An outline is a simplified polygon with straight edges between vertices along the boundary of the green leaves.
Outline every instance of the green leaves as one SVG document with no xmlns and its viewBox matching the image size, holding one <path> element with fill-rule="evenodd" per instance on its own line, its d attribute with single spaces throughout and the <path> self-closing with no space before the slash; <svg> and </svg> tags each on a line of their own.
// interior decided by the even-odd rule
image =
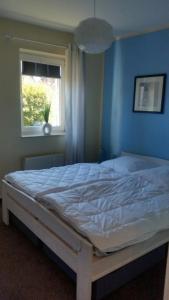
<svg viewBox="0 0 169 300">
<path fill-rule="evenodd" d="M 50 110 L 51 106 L 51 103 L 45 103 L 44 109 L 43 112 L 43 116 L 46 123 L 48 123 Z"/>
<path fill-rule="evenodd" d="M 42 84 L 38 84 L 24 83 L 22 86 L 22 92 L 23 110 L 24 126 L 28 126 L 41 125 L 44 121 L 48 122 L 50 110 L 50 106 L 48 102 L 46 89 L 45 88 Z"/>
</svg>

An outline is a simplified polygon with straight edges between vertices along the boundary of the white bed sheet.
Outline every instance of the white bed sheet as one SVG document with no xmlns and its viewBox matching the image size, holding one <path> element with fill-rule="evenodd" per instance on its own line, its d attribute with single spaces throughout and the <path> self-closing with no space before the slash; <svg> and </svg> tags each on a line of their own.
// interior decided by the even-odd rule
<svg viewBox="0 0 169 300">
<path fill-rule="evenodd" d="M 18 188 L 33 197 L 36 197 L 53 191 L 62 191 L 70 188 L 71 187 L 76 187 L 87 183 L 101 180 L 105 180 L 116 179 L 120 177 L 120 174 L 118 174 L 111 169 L 102 167 L 100 164 L 92 163 L 78 163 L 80 164 L 69 165 L 60 167 L 56 167 L 48 169 L 39 170 L 19 171 L 14 172 L 10 173 L 5 176 L 5 180 L 11 184 L 15 187 Z"/>
<path fill-rule="evenodd" d="M 62 218 L 75 229 L 90 240 L 97 249 L 102 253 L 106 253 L 115 251 L 136 243 L 143 241 L 151 237 L 160 231 L 169 228 L 169 166 L 163 166 L 153 169 L 140 171 L 116 180 L 95 182 L 67 190 L 63 192 L 55 192 L 42 196 L 37 199 L 40 203 Z"/>
</svg>

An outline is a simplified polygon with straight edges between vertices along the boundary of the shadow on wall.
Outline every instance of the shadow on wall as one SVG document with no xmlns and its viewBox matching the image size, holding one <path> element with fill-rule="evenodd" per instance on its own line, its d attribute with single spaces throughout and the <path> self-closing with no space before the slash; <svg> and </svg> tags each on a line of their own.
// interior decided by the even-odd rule
<svg viewBox="0 0 169 300">
<path fill-rule="evenodd" d="M 104 97 L 103 120 L 102 143 L 102 160 L 108 159 L 114 156 L 114 155 L 118 155 L 121 151 L 121 140 L 122 118 L 122 110 L 124 98 L 123 77 L 123 65 L 124 67 L 122 48 L 120 42 L 114 42 L 111 48 L 106 52 L 105 59 L 104 85 Z"/>
</svg>

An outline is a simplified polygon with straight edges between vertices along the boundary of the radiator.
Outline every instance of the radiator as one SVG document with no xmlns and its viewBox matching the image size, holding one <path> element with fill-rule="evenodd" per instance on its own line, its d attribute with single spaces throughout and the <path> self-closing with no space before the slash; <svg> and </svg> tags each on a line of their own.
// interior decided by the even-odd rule
<svg viewBox="0 0 169 300">
<path fill-rule="evenodd" d="M 52 168 L 50 167 L 60 166 L 64 165 L 64 154 L 57 153 L 55 154 L 50 154 L 37 156 L 25 157 L 23 163 L 23 169 L 26 170 L 41 169 Z"/>
</svg>

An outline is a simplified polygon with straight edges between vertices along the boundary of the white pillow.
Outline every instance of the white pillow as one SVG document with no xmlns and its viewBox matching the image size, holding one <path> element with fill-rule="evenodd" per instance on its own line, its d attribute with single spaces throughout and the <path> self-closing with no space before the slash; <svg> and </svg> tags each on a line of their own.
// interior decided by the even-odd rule
<svg viewBox="0 0 169 300">
<path fill-rule="evenodd" d="M 153 168 L 159 166 L 159 163 L 145 159 L 138 158 L 130 156 L 123 156 L 121 157 L 120 157 L 102 162 L 101 165 L 102 166 L 106 168 L 110 168 L 117 172 L 124 173 L 139 171 L 140 170 Z"/>
</svg>

